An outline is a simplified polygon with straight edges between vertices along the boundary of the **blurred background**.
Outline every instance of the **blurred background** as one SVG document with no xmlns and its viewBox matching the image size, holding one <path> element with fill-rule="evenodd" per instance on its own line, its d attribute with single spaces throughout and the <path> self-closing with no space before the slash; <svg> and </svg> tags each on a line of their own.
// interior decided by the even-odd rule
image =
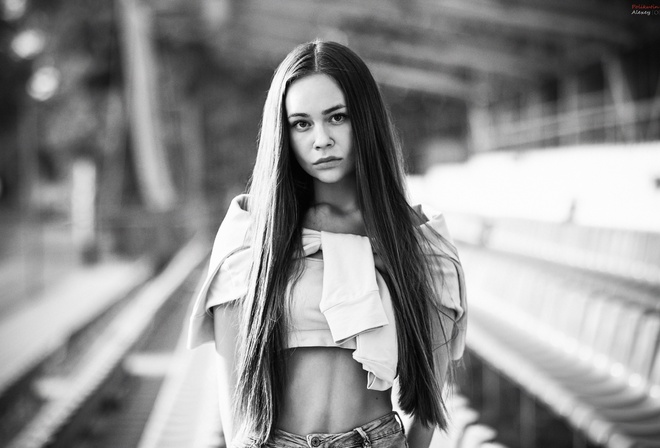
<svg viewBox="0 0 660 448">
<path fill-rule="evenodd" d="M 211 240 L 231 198 L 244 190 L 254 160 L 261 110 L 275 65 L 296 45 L 317 37 L 347 44 L 366 60 L 381 86 L 403 141 L 412 198 L 444 212 L 465 265 L 470 305 L 468 350 L 448 401 L 455 414 L 449 435 L 436 435 L 434 447 L 660 447 L 660 4 L 654 1 L 542 0 L 334 0 L 0 0 L 0 445 L 16 447 L 222 447 L 209 347 L 193 352 L 185 350 L 185 317 L 205 266 Z"/>
</svg>

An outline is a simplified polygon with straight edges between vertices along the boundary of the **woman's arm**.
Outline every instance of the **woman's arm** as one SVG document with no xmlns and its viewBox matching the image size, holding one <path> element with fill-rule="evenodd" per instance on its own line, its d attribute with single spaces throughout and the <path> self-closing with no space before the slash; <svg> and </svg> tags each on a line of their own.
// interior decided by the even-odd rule
<svg viewBox="0 0 660 448">
<path fill-rule="evenodd" d="M 238 312 L 239 308 L 234 302 L 214 307 L 214 327 L 217 367 L 218 392 L 221 422 L 226 444 L 229 447 L 234 434 L 232 407 L 232 397 L 237 386 L 236 367 L 236 352 L 238 340 Z"/>
<path fill-rule="evenodd" d="M 395 410 L 401 414 L 406 428 L 406 438 L 410 448 L 428 448 L 433 438 L 436 428 L 435 426 L 425 426 L 415 418 L 409 416 L 402 412 L 398 405 L 398 398 L 400 386 L 398 379 L 393 383 L 392 396 Z M 449 348 L 445 342 L 448 336 L 441 336 L 440 328 L 437 328 L 435 334 L 436 338 L 440 337 L 440 340 L 436 340 L 434 344 L 435 348 L 434 353 L 434 368 L 439 379 L 445 388 L 451 354 L 450 346 Z M 454 321 L 446 316 L 442 315 L 438 318 L 442 323 L 443 332 L 448 335 L 452 333 Z M 440 327 L 439 322 L 435 326 Z"/>
<path fill-rule="evenodd" d="M 435 430 L 435 426 L 428 427 L 423 425 L 414 417 L 412 417 L 401 410 L 399 406 L 398 399 L 400 388 L 399 380 L 398 378 L 393 382 L 392 395 L 392 399 L 394 410 L 398 412 L 400 416 L 405 429 L 405 434 L 409 448 L 428 448 L 432 440 Z"/>
<path fill-rule="evenodd" d="M 435 427 L 428 427 L 421 424 L 417 419 L 413 419 L 411 425 L 407 431 L 407 438 L 408 444 L 410 448 L 427 448 L 429 447 L 434 433 Z"/>
<path fill-rule="evenodd" d="M 415 418 L 413 418 L 407 433 L 407 439 L 410 448 L 427 448 L 429 447 L 436 428 L 435 426 L 426 426 L 422 424 Z M 447 373 L 449 365 L 450 353 L 446 345 L 436 349 L 434 353 L 434 363 L 436 373 L 444 386 L 447 377 Z M 451 331 L 453 323 L 450 319 L 442 318 L 445 331 Z"/>
</svg>

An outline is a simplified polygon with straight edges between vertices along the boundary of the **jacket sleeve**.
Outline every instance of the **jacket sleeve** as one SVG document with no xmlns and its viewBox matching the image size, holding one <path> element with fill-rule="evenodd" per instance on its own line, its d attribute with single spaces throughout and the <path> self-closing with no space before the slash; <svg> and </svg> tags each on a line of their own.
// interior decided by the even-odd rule
<svg viewBox="0 0 660 448">
<path fill-rule="evenodd" d="M 196 295 L 188 327 L 188 348 L 194 348 L 204 343 L 214 341 L 213 307 L 234 301 L 244 296 L 247 292 L 249 271 L 251 266 L 252 253 L 246 239 L 250 224 L 249 215 L 247 211 L 243 209 L 245 203 L 240 195 L 232 203 L 227 214 L 220 227 L 216 236 L 210 258 L 209 267 L 202 286 Z"/>
<path fill-rule="evenodd" d="M 430 214 L 431 218 L 420 227 L 428 243 L 426 253 L 436 292 L 438 294 L 437 303 L 441 312 L 448 318 L 441 319 L 445 324 L 441 328 L 445 334 L 441 336 L 442 341 L 450 340 L 450 351 L 452 359 L 457 360 L 461 358 L 464 351 L 467 326 L 467 306 L 464 273 L 455 245 L 448 231 L 444 217 L 440 214 Z M 449 322 L 453 323 L 453 328 L 445 328 Z"/>
</svg>

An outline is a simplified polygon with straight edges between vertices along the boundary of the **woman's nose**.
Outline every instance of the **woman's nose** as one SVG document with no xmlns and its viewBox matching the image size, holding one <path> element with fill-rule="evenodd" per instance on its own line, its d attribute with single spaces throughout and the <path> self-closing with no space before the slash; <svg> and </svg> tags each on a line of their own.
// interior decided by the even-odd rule
<svg viewBox="0 0 660 448">
<path fill-rule="evenodd" d="M 331 146 L 334 142 L 324 126 L 317 126 L 315 131 L 316 131 L 315 135 L 314 148 L 317 149 L 322 149 Z"/>
</svg>

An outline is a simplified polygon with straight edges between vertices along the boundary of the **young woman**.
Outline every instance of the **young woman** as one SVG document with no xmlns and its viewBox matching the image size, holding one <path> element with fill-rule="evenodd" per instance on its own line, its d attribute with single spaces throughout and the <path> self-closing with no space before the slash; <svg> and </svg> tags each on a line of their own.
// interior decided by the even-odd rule
<svg viewBox="0 0 660 448">
<path fill-rule="evenodd" d="M 190 346 L 214 339 L 218 356 L 221 417 L 226 441 L 232 446 L 303 447 L 427 447 L 435 427 L 446 428 L 447 418 L 442 395 L 452 360 L 459 359 L 463 353 L 466 311 L 462 270 L 441 216 L 425 213 L 407 202 L 401 153 L 379 90 L 367 66 L 353 51 L 337 43 L 316 41 L 296 47 L 277 68 L 264 106 L 257 158 L 248 193 L 235 198 L 218 232 L 212 252 L 208 276 L 195 304 L 191 321 Z M 393 404 L 413 418 L 406 433 Z"/>
</svg>

